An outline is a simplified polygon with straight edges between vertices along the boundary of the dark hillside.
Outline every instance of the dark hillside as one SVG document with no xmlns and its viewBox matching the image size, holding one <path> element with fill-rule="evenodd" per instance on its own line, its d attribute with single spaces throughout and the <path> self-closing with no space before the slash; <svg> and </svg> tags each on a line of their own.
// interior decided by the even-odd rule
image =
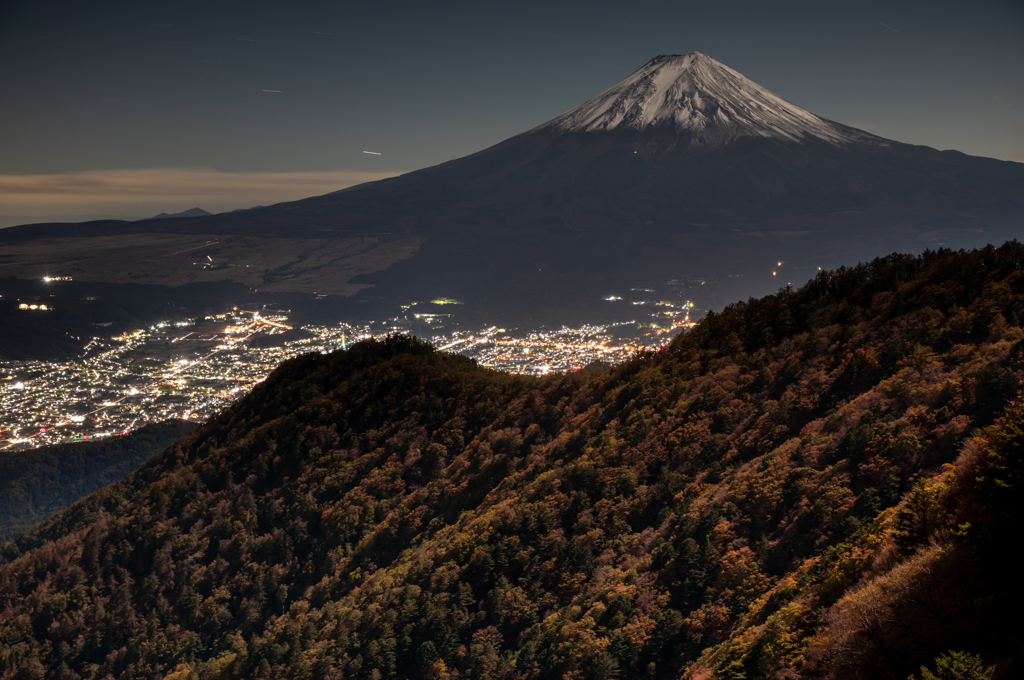
<svg viewBox="0 0 1024 680">
<path fill-rule="evenodd" d="M 58 444 L 25 451 L 0 453 L 0 544 L 55 513 L 64 509 L 80 498 L 106 485 L 120 480 L 136 470 L 153 455 L 193 430 L 197 425 L 186 421 L 175 420 L 150 424 L 123 437 Z"/>
<path fill-rule="evenodd" d="M 883 258 L 859 267 L 821 274 L 806 287 L 731 306 L 670 346 L 612 369 L 533 379 L 495 373 L 407 338 L 363 343 L 329 356 L 309 355 L 286 363 L 246 398 L 158 456 L 129 478 L 90 496 L 5 548 L 0 574 L 0 677 L 466 678 L 766 677 L 904 678 L 950 651 L 995 667 L 997 679 L 1020 675 L 1021 636 L 1002 617 L 1020 601 L 1002 546 L 1019 531 L 1022 406 L 1014 402 L 1024 376 L 1024 334 L 1018 312 L 1024 301 L 1024 245 L 1012 242 L 1000 248 Z"/>
</svg>

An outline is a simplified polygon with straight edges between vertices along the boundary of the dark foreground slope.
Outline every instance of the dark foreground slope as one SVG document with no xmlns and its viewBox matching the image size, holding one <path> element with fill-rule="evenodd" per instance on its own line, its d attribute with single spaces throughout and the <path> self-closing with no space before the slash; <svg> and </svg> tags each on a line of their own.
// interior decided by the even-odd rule
<svg viewBox="0 0 1024 680">
<path fill-rule="evenodd" d="M 106 485 L 120 480 L 136 470 L 153 455 L 196 428 L 195 424 L 180 419 L 150 424 L 123 437 L 59 444 L 26 451 L 0 453 L 0 544 L 56 512 L 67 508 L 75 501 Z"/>
<path fill-rule="evenodd" d="M 1020 604 L 1020 588 L 1000 547 L 1019 533 L 1024 405 L 1008 409 L 1024 377 L 1024 331 L 1016 312 L 1024 301 L 1024 246 L 1013 243 L 970 253 L 930 252 L 919 258 L 892 256 L 849 270 L 822 274 L 804 288 L 737 305 L 710 317 L 668 349 L 638 358 L 613 370 L 531 379 L 491 372 L 407 338 L 365 343 L 329 356 L 310 355 L 286 363 L 245 399 L 155 458 L 134 475 L 83 500 L 6 548 L 0 572 L 0 676 L 9 677 L 467 678 L 760 677 L 904 678 L 950 650 L 975 655 L 1005 678 L 1020 675 L 1020 628 L 1004 624 Z"/>
</svg>

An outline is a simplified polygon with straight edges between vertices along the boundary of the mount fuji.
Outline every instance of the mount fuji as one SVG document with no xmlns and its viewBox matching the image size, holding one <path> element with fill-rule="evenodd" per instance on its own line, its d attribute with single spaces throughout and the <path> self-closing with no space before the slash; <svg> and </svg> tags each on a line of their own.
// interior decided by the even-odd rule
<svg viewBox="0 0 1024 680">
<path fill-rule="evenodd" d="M 637 287 L 694 296 L 699 308 L 716 308 L 740 298 L 802 283 L 822 268 L 852 263 L 898 250 L 912 253 L 936 247 L 975 247 L 1024 234 L 1024 165 L 895 142 L 820 117 L 785 100 L 703 53 L 658 56 L 612 88 L 550 121 L 475 154 L 418 171 L 321 196 L 237 213 L 188 219 L 77 225 L 74 234 L 115 236 L 147 230 L 222 237 L 313 240 L 372 239 L 380 246 L 398 242 L 392 258 L 339 269 L 322 261 L 314 291 L 342 293 L 391 311 L 403 302 L 439 296 L 458 298 L 490 318 L 564 323 L 591 318 L 603 308 L 601 297 Z M 67 226 L 33 226 L 0 231 L 0 241 L 69 234 Z M 287 289 L 288 266 L 266 271 L 262 285 Z"/>
<path fill-rule="evenodd" d="M 880 138 L 821 118 L 784 100 L 717 61 L 700 52 L 684 55 L 659 56 L 609 90 L 534 130 L 549 129 L 562 132 L 605 132 L 617 129 L 639 130 L 667 126 L 692 146 L 720 145 L 745 137 L 758 137 L 800 142 L 816 139 L 839 145 L 854 143 L 885 143 Z"/>
</svg>

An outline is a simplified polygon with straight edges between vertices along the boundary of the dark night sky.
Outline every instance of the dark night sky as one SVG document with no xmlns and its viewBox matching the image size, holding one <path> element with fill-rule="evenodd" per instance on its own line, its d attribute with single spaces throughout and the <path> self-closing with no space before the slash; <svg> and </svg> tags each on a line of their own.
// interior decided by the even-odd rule
<svg viewBox="0 0 1024 680">
<path fill-rule="evenodd" d="M 822 116 L 901 141 L 1024 162 L 1024 2 L 750 2 L 562 2 L 558 3 L 402 2 L 57 2 L 33 0 L 0 3 L 0 216 L 101 213 L 137 214 L 195 206 L 224 209 L 320 193 L 363 179 L 427 166 L 471 153 L 537 125 L 603 91 L 658 54 L 703 51 L 783 97 Z M 223 180 L 224 192 L 188 192 L 192 175 L 208 188 Z M 131 178 L 145 177 L 148 189 L 124 190 Z M 151 187 L 178 183 L 163 196 Z M 288 186 L 295 195 L 266 188 Z"/>
</svg>

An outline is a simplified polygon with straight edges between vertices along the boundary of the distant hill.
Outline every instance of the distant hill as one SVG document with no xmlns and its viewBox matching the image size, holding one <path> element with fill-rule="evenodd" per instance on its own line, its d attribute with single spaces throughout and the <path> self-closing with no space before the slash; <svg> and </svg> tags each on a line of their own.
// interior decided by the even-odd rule
<svg viewBox="0 0 1024 680">
<path fill-rule="evenodd" d="M 136 215 L 78 214 L 17 216 L 5 215 L 0 215 L 0 229 L 28 224 L 51 223 L 78 223 L 94 221 L 107 221 L 111 220 L 124 221 L 134 221 L 147 218 Z"/>
<path fill-rule="evenodd" d="M 159 219 L 178 218 L 182 218 L 203 217 L 212 215 L 213 214 L 200 208 L 196 207 L 177 213 L 171 214 L 165 213 L 161 213 L 151 218 L 155 220 Z"/>
<path fill-rule="evenodd" d="M 0 452 L 0 543 L 6 541 L 103 486 L 120 480 L 133 472 L 154 454 L 195 429 L 195 423 L 176 420 L 150 424 L 125 436 L 53 445 L 19 452 Z"/>
<path fill-rule="evenodd" d="M 532 378 L 496 373 L 408 338 L 367 341 L 328 356 L 309 354 L 285 363 L 247 396 L 123 480 L 89 496 L 4 548 L 0 577 L 0 670 L 6 677 L 441 678 L 867 678 L 899 680 L 949 661 L 995 668 L 995 679 L 1021 677 L 1024 634 L 1013 622 L 1024 602 L 1017 562 L 1006 553 L 1024 528 L 1024 403 L 1018 395 L 1024 375 L 1024 245 L 1014 243 L 972 252 L 930 251 L 920 256 L 892 255 L 852 268 L 822 273 L 804 287 L 737 304 L 707 318 L 669 347 L 606 370 Z"/>
</svg>

